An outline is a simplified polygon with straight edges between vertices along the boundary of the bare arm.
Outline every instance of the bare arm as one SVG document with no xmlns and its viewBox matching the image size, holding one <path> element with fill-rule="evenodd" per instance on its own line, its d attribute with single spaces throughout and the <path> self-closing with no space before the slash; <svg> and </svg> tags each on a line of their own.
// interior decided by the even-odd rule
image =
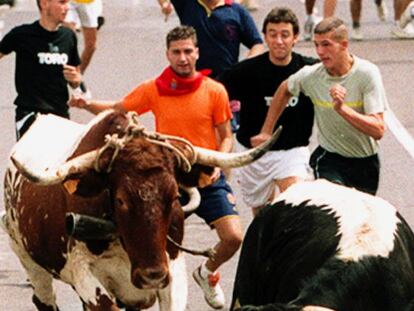
<svg viewBox="0 0 414 311">
<path fill-rule="evenodd" d="M 70 107 L 76 107 L 82 109 L 84 109 L 94 114 L 97 114 L 105 110 L 112 109 L 120 111 L 126 111 L 123 107 L 123 102 L 121 101 L 102 101 L 92 100 L 86 101 L 83 97 L 79 96 L 72 96 L 68 104 L 69 104 Z"/>
<path fill-rule="evenodd" d="M 81 85 L 80 84 L 82 79 L 82 76 L 80 72 L 80 66 L 63 65 L 63 73 L 64 77 L 69 84 L 72 88 L 76 88 Z"/>
<path fill-rule="evenodd" d="M 173 7 L 170 1 L 168 0 L 158 0 L 158 2 L 160 6 L 162 14 L 165 16 L 165 21 L 167 21 L 169 16 L 173 11 Z"/>
<path fill-rule="evenodd" d="M 377 140 L 381 139 L 383 136 L 385 131 L 385 127 L 384 116 L 382 112 L 380 113 L 366 115 L 358 112 L 348 106 L 344 104 L 346 93 L 346 89 L 342 86 L 336 83 L 330 90 L 330 94 L 333 100 L 334 108 L 335 111 L 350 124 L 355 128 L 361 132 Z"/>
<path fill-rule="evenodd" d="M 258 55 L 263 53 L 265 51 L 265 47 L 264 44 L 260 43 L 252 46 L 251 48 L 247 53 L 246 58 L 250 58 Z"/>
<path fill-rule="evenodd" d="M 381 139 L 383 137 L 385 130 L 384 113 L 379 113 L 367 115 L 359 113 L 356 111 L 345 105 L 343 105 L 339 110 L 335 109 L 346 121 L 361 132 L 377 140 Z"/>
<path fill-rule="evenodd" d="M 216 130 L 218 135 L 218 140 L 220 143 L 218 147 L 218 151 L 230 153 L 232 151 L 233 147 L 233 138 L 231 129 L 230 120 L 227 121 L 222 123 L 216 126 Z M 221 170 L 219 167 L 215 167 L 213 172 L 210 176 L 210 182 L 207 184 L 211 184 L 218 180 L 221 174 Z"/>
<path fill-rule="evenodd" d="M 292 96 L 288 89 L 288 84 L 286 79 L 285 81 L 281 83 L 273 97 L 272 101 L 270 106 L 265 120 L 261 130 L 261 133 L 255 136 L 251 137 L 251 143 L 253 147 L 257 146 L 269 139 L 273 133 L 274 127 L 276 123 L 289 101 Z"/>
<path fill-rule="evenodd" d="M 228 153 L 232 151 L 233 147 L 233 138 L 230 124 L 230 120 L 220 124 L 216 126 L 219 137 L 220 144 L 218 150 L 222 152 L 226 152 Z"/>
</svg>

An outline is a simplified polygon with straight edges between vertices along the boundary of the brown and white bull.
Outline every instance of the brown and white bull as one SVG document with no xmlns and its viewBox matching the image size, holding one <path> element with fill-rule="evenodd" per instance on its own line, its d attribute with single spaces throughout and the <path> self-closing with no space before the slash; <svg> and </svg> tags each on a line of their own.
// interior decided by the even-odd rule
<svg viewBox="0 0 414 311">
<path fill-rule="evenodd" d="M 35 168 L 27 159 L 29 152 L 23 148 L 25 139 L 28 146 L 36 141 L 33 137 L 29 140 L 31 131 L 36 131 L 37 121 L 17 145 L 12 158 L 14 165 L 10 165 L 6 172 L 4 187 L 6 215 L 3 219 L 13 249 L 27 272 L 34 290 L 33 301 L 38 310 L 58 310 L 51 279 L 57 278 L 71 285 L 79 296 L 86 310 L 119 310 L 115 301 L 120 302 L 130 310 L 149 309 L 158 298 L 160 310 L 179 311 L 185 309 L 187 298 L 187 284 L 184 258 L 180 251 L 167 240 L 167 235 L 180 244 L 183 238 L 183 210 L 179 202 L 179 173 L 197 163 L 214 166 L 234 167 L 249 163 L 262 154 L 268 146 L 240 154 L 225 154 L 209 151 L 160 138 L 139 129 L 134 118 L 129 114 L 110 111 L 97 116 L 71 148 L 71 155 L 56 167 Z M 66 213 L 77 213 L 110 220 L 115 223 L 118 238 L 112 241 L 95 240 L 79 241 L 67 235 L 65 228 L 65 217 Z M 57 140 L 56 144 L 66 144 Z"/>
</svg>

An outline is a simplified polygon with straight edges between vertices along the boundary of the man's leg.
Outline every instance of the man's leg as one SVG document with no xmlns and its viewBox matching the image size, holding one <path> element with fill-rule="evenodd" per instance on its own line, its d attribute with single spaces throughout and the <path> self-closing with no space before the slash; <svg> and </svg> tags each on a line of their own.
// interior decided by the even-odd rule
<svg viewBox="0 0 414 311">
<path fill-rule="evenodd" d="M 315 3 L 316 0 L 305 0 L 305 8 L 307 16 L 307 19 L 304 26 L 304 39 L 308 41 L 312 39 L 313 31 L 313 29 L 315 25 L 315 18 L 313 15 L 313 11 Z"/>
<path fill-rule="evenodd" d="M 96 49 L 97 45 L 97 29 L 96 27 L 92 28 L 88 27 L 82 27 L 82 29 L 84 40 L 84 49 L 81 56 L 81 63 L 80 68 L 82 75 L 84 72 L 89 64 Z"/>
<path fill-rule="evenodd" d="M 377 9 L 377 14 L 379 19 L 384 22 L 386 21 L 388 13 L 387 7 L 385 4 L 384 0 L 375 0 L 375 2 Z"/>
<path fill-rule="evenodd" d="M 220 266 L 231 258 L 236 252 L 239 248 L 241 244 L 243 235 L 240 219 L 238 216 L 232 216 L 230 217 L 224 217 L 215 222 L 214 225 L 220 240 L 214 248 L 215 252 L 214 260 L 208 259 L 205 264 L 207 268 L 211 271 L 216 271 Z"/>
<path fill-rule="evenodd" d="M 337 3 L 337 0 L 325 0 L 324 3 L 324 18 L 325 18 L 329 17 L 334 16 Z"/>
<path fill-rule="evenodd" d="M 362 6 L 362 0 L 351 0 L 350 3 L 350 8 L 352 19 L 352 28 L 351 39 L 359 41 L 363 39 L 363 36 L 361 31 L 360 22 Z"/>
<path fill-rule="evenodd" d="M 206 301 L 212 308 L 219 309 L 223 308 L 225 304 L 225 299 L 223 291 L 219 283 L 220 276 L 217 270 L 220 266 L 231 258 L 239 248 L 241 244 L 243 234 L 239 216 L 232 216 L 228 217 L 224 217 L 214 222 L 214 227 L 215 227 L 220 240 L 214 248 L 215 252 L 214 258 L 209 259 L 199 266 L 193 273 L 194 278 L 203 291 Z"/>
<path fill-rule="evenodd" d="M 277 197 L 279 194 L 283 192 L 289 187 L 295 183 L 305 180 L 303 178 L 296 176 L 291 176 L 286 178 L 277 180 L 274 181 L 274 188 L 272 192 L 267 201 L 269 203 L 273 202 Z M 256 217 L 260 210 L 264 208 L 267 205 L 260 205 L 262 206 L 253 207 L 252 210 L 253 217 Z"/>
<path fill-rule="evenodd" d="M 411 9 L 414 4 L 411 0 L 394 0 L 394 26 L 391 32 L 396 38 L 405 39 L 414 39 L 414 30 L 407 30 L 408 27 L 406 27 L 413 19 L 414 11 Z"/>
</svg>

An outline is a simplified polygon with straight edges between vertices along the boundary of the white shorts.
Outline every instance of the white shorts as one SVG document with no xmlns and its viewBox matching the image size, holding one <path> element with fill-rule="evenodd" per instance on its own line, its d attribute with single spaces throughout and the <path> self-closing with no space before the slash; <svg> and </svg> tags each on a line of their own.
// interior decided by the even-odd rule
<svg viewBox="0 0 414 311">
<path fill-rule="evenodd" d="M 80 23 L 80 26 L 87 28 L 98 28 L 98 18 L 102 13 L 102 4 L 101 0 L 95 0 L 88 3 L 78 3 L 75 1 L 71 1 L 70 4 L 69 10 L 64 21 L 68 22 L 72 22 L 77 24 Z"/>
<path fill-rule="evenodd" d="M 275 182 L 273 181 L 295 176 L 303 179 L 307 179 L 311 177 L 311 169 L 309 165 L 310 152 L 308 147 L 298 147 L 287 150 L 273 151 L 269 151 L 259 159 L 248 165 L 237 169 L 237 181 L 241 188 L 242 198 L 245 204 L 251 208 L 262 206 L 267 203 L 275 188 Z M 236 147 L 237 151 L 244 151 L 248 149 L 236 141 Z"/>
</svg>

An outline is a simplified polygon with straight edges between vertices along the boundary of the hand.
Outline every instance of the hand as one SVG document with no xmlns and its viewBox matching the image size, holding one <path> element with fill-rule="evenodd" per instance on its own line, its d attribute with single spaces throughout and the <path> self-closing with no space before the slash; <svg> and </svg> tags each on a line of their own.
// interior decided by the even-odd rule
<svg viewBox="0 0 414 311">
<path fill-rule="evenodd" d="M 256 147 L 260 145 L 268 140 L 272 137 L 270 134 L 264 133 L 259 133 L 259 134 L 250 138 L 251 145 L 254 147 Z"/>
<path fill-rule="evenodd" d="M 84 97 L 80 95 L 73 95 L 68 102 L 68 104 L 70 107 L 74 107 L 82 109 L 85 109 L 88 105 L 88 103 Z"/>
<path fill-rule="evenodd" d="M 165 22 L 167 21 L 169 16 L 172 12 L 173 11 L 173 7 L 170 1 L 168 0 L 166 1 L 164 1 L 161 5 L 161 11 L 165 16 Z"/>
<path fill-rule="evenodd" d="M 214 183 L 220 178 L 221 174 L 221 169 L 219 167 L 215 167 L 214 170 L 210 176 L 211 185 L 212 184 Z"/>
<path fill-rule="evenodd" d="M 337 111 L 341 109 L 343 104 L 344 103 L 347 92 L 346 88 L 345 88 L 339 84 L 334 84 L 330 89 L 330 95 L 332 98 L 334 106 L 333 108 Z"/>
<path fill-rule="evenodd" d="M 77 67 L 68 65 L 63 65 L 63 73 L 64 77 L 72 87 L 77 87 L 80 85 L 82 77 L 80 72 Z"/>
</svg>

